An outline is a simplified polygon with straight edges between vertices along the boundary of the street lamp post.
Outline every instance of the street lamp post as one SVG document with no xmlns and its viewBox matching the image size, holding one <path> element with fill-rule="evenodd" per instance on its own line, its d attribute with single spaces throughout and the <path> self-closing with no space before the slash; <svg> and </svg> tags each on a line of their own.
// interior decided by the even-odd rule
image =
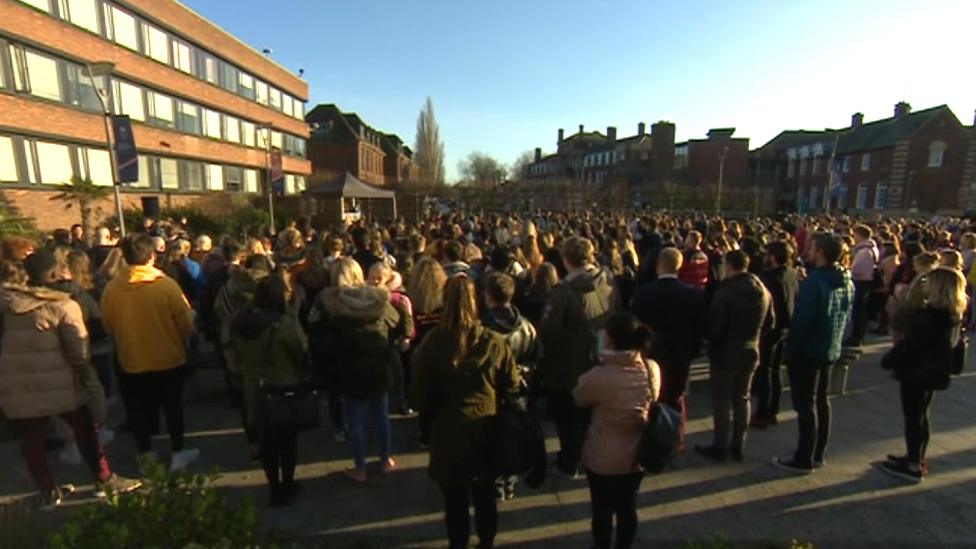
<svg viewBox="0 0 976 549">
<path fill-rule="evenodd" d="M 270 122 L 259 127 L 265 134 L 265 143 L 267 178 L 266 184 L 271 231 L 273 234 L 275 231 L 274 196 L 272 176 L 271 153 L 272 125 Z"/>
<path fill-rule="evenodd" d="M 716 200 L 716 214 L 721 215 L 721 207 L 724 177 L 724 164 L 729 147 L 725 146 L 719 156 L 720 163 L 719 164 L 719 169 L 718 186 Z"/>
<path fill-rule="evenodd" d="M 117 218 L 121 237 L 126 237 L 126 232 L 120 193 L 120 187 L 118 182 L 117 163 L 113 143 L 110 120 L 111 115 L 106 98 L 107 92 L 99 87 L 95 81 L 95 77 L 107 77 L 114 69 L 114 64 L 110 62 L 98 62 L 85 65 L 88 78 L 102 109 L 105 135 L 106 142 L 110 159 L 111 174 Z"/>
</svg>

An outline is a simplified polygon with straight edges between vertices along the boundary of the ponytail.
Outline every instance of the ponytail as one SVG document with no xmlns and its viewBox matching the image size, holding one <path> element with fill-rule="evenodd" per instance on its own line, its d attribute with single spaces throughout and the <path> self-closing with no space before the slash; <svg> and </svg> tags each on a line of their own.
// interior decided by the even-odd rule
<svg viewBox="0 0 976 549">
<path fill-rule="evenodd" d="M 626 312 L 614 313 L 609 319 L 606 328 L 607 335 L 612 342 L 615 349 L 623 351 L 638 351 L 643 355 L 648 354 L 653 344 L 654 336 L 653 331 L 646 325 L 642 323 L 633 314 Z"/>
</svg>

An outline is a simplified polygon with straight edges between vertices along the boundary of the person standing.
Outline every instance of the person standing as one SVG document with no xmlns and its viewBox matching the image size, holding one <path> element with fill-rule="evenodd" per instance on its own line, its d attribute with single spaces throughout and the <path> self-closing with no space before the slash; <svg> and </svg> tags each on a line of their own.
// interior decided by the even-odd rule
<svg viewBox="0 0 976 549">
<path fill-rule="evenodd" d="M 771 297 L 759 278 L 749 272 L 749 257 L 744 251 L 734 250 L 727 254 L 725 260 L 725 278 L 716 295 L 709 311 L 708 326 L 710 369 L 714 425 L 714 443 L 710 446 L 695 446 L 696 453 L 717 461 L 724 461 L 729 456 L 741 462 L 749 418 L 750 392 L 753 376 L 759 364 L 759 346 L 762 333 L 770 331 L 776 324 Z"/>
<path fill-rule="evenodd" d="M 97 436 L 95 419 L 88 404 L 89 396 L 78 380 L 89 376 L 90 362 L 87 331 L 80 306 L 67 293 L 51 289 L 58 279 L 55 255 L 48 250 L 39 250 L 25 261 L 27 284 L 5 283 L 0 294 L 0 313 L 3 323 L 2 344 L 3 352 L 0 356 L 0 407 L 21 437 L 21 450 L 31 475 L 40 490 L 40 507 L 44 510 L 52 509 L 62 502 L 64 493 L 51 476 L 45 452 L 48 417 L 57 416 L 70 427 L 81 455 L 96 481 L 96 495 L 104 498 L 107 489 L 117 493 L 131 492 L 141 487 L 141 482 L 120 477 L 112 473 Z M 10 269 L 19 270 L 18 277 L 23 282 L 25 272 L 17 265 L 11 264 Z"/>
<path fill-rule="evenodd" d="M 752 421 L 753 426 L 760 428 L 776 425 L 782 391 L 781 371 L 789 328 L 799 284 L 798 276 L 793 268 L 793 249 L 784 241 L 775 241 L 767 245 L 764 259 L 765 271 L 760 275 L 760 279 L 770 293 L 776 320 L 776 325 L 771 331 L 764 333 L 760 341 L 760 364 L 754 382 L 754 389 L 757 399 L 757 408 Z"/>
<path fill-rule="evenodd" d="M 965 280 L 959 271 L 941 268 L 930 273 L 924 282 L 925 306 L 914 307 L 905 312 L 904 335 L 882 359 L 882 367 L 892 371 L 899 382 L 906 448 L 906 455 L 890 455 L 881 465 L 882 470 L 894 476 L 917 483 L 922 481 L 929 473 L 925 456 L 931 434 L 930 413 L 934 392 L 948 389 L 951 374 L 960 372 L 962 326 L 963 316 L 968 304 Z"/>
<path fill-rule="evenodd" d="M 678 279 L 685 283 L 700 289 L 704 289 L 708 283 L 709 277 L 709 258 L 701 248 L 703 238 L 700 232 L 693 230 L 688 233 L 684 243 L 684 260 L 678 274 Z"/>
<path fill-rule="evenodd" d="M 595 365 L 599 353 L 601 333 L 610 315 L 619 309 L 619 299 L 611 273 L 595 266 L 594 247 L 590 241 L 581 237 L 572 237 L 563 244 L 562 259 L 569 274 L 553 291 L 545 308 L 539 331 L 543 349 L 539 370 L 541 390 L 549 397 L 550 412 L 554 414 L 560 445 L 556 466 L 559 471 L 570 478 L 581 478 L 580 455 L 584 434 L 585 413 L 575 406 L 571 392 L 576 385 L 579 376 Z"/>
<path fill-rule="evenodd" d="M 799 287 L 787 342 L 786 355 L 794 408 L 798 415 L 799 442 L 792 457 L 774 457 L 771 464 L 786 471 L 799 474 L 809 474 L 817 467 L 822 466 L 829 438 L 831 414 L 828 392 L 831 367 L 841 356 L 843 334 L 850 319 L 854 298 L 854 288 L 850 274 L 839 265 L 840 258 L 846 253 L 844 245 L 837 237 L 823 233 L 810 236 L 808 247 L 808 257 L 813 267 Z"/>
<path fill-rule="evenodd" d="M 685 395 L 692 362 L 698 354 L 703 342 L 706 318 L 704 302 L 704 291 L 680 281 L 677 276 L 683 261 L 682 253 L 675 248 L 664 248 L 657 257 L 656 280 L 640 287 L 636 292 L 632 307 L 634 314 L 655 333 L 655 342 L 649 354 L 662 368 L 662 388 L 660 400 L 680 412 L 682 420 L 679 430 L 679 452 L 683 452 L 687 410 Z"/>
<path fill-rule="evenodd" d="M 490 462 L 493 426 L 492 418 L 497 414 L 497 401 L 516 397 L 520 382 L 519 372 L 511 351 L 501 336 L 483 327 L 478 319 L 476 287 L 471 280 L 463 277 L 452 277 L 446 286 L 444 312 L 439 323 L 420 344 L 413 357 L 414 376 L 409 395 L 411 405 L 430 420 L 430 458 L 428 474 L 442 489 L 450 549 L 468 548 L 470 525 L 469 505 L 474 504 L 476 529 L 480 548 L 492 548 L 498 527 L 494 472 Z"/>
<path fill-rule="evenodd" d="M 661 373 L 656 362 L 644 358 L 651 345 L 654 333 L 630 313 L 616 313 L 607 322 L 607 349 L 601 353 L 600 365 L 581 375 L 572 394 L 578 407 L 592 409 L 592 419 L 587 430 L 582 456 L 591 495 L 592 533 L 595 549 L 610 549 L 613 530 L 613 519 L 616 515 L 617 538 L 613 548 L 627 549 L 632 546 L 637 530 L 636 500 L 643 472 L 637 462 L 637 451 L 650 406 L 658 398 L 661 387 Z"/>
<path fill-rule="evenodd" d="M 127 414 L 131 422 L 139 453 L 146 454 L 152 451 L 151 437 L 157 429 L 160 407 L 164 412 L 172 449 L 170 470 L 182 470 L 199 457 L 199 449 L 184 449 L 184 425 L 183 391 L 186 372 L 186 341 L 193 329 L 193 313 L 178 283 L 154 266 L 154 252 L 151 237 L 136 232 L 121 242 L 122 253 L 129 269 L 109 282 L 101 298 L 102 318 L 106 330 L 115 340 L 119 364 L 121 368 L 119 379 L 120 391 L 128 394 L 123 400 L 130 405 Z"/>
<path fill-rule="evenodd" d="M 868 308 L 868 299 L 878 283 L 876 275 L 879 258 L 879 252 L 876 244 L 872 238 L 873 230 L 865 225 L 859 225 L 854 228 L 854 247 L 851 274 L 854 285 L 854 301 L 851 321 L 852 325 L 851 333 L 844 345 L 850 347 L 860 347 L 863 343 L 866 332 L 869 313 Z"/>
</svg>

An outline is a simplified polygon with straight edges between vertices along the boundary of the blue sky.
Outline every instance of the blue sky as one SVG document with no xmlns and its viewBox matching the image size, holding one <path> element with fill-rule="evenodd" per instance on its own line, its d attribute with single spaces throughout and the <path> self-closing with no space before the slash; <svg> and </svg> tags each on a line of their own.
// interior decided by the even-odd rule
<svg viewBox="0 0 976 549">
<path fill-rule="evenodd" d="M 449 178 L 456 177 L 458 161 L 474 150 L 484 151 L 507 163 L 536 146 L 553 152 L 558 127 L 574 133 L 580 124 L 602 131 L 616 125 L 620 137 L 635 134 L 637 122 L 673 121 L 679 140 L 703 137 L 709 128 L 735 126 L 737 136 L 749 137 L 754 149 L 783 130 L 847 126 L 851 113 L 862 111 L 867 121 L 891 115 L 894 103 L 904 98 L 917 109 L 947 103 L 965 124 L 972 124 L 976 95 L 972 22 L 976 19 L 975 0 L 752 0 L 748 1 L 568 0 L 182 0 L 191 7 L 258 50 L 271 47 L 275 61 L 295 71 L 303 67 L 310 87 L 310 106 L 323 101 L 360 114 L 367 123 L 413 143 L 417 112 L 427 96 L 432 96 L 445 145 Z"/>
</svg>

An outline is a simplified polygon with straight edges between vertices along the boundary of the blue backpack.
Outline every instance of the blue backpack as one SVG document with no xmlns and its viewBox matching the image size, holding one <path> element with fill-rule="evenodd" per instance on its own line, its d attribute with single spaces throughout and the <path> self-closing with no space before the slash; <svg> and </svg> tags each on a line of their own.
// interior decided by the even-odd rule
<svg viewBox="0 0 976 549">
<path fill-rule="evenodd" d="M 673 408 L 657 401 L 652 407 L 649 413 L 649 419 L 642 432 L 637 455 L 637 463 L 649 474 L 654 475 L 662 473 L 670 464 L 676 455 L 679 442 L 679 428 L 681 420 L 681 414 Z"/>
</svg>

